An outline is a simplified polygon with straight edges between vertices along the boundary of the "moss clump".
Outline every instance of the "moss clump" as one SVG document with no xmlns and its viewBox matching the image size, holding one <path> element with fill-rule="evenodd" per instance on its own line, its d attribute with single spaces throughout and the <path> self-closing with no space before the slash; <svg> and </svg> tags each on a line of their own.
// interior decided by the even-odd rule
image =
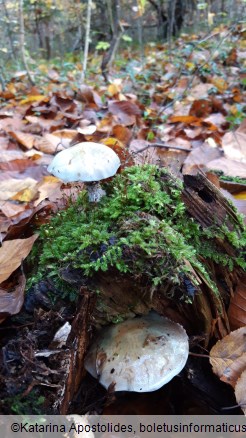
<svg viewBox="0 0 246 438">
<path fill-rule="evenodd" d="M 185 206 L 181 199 L 182 183 L 172 177 L 166 170 L 150 165 L 145 165 L 141 167 L 135 166 L 126 169 L 105 186 L 108 194 L 97 204 L 88 203 L 86 193 L 82 192 L 80 197 L 74 205 L 56 215 L 49 224 L 42 227 L 40 232 L 37 270 L 34 281 L 47 276 L 59 282 L 59 271 L 68 265 L 82 270 L 85 276 L 91 276 L 97 271 L 107 271 L 112 266 L 122 273 L 128 273 L 136 278 L 143 277 L 152 288 L 156 288 L 166 280 L 173 285 L 182 286 L 192 284 L 195 289 L 201 278 L 218 295 L 218 290 L 204 262 L 205 258 L 233 269 L 234 264 L 241 266 L 245 264 L 239 253 L 246 240 L 239 227 L 234 232 L 237 236 L 235 248 L 235 258 L 223 253 L 216 243 L 215 236 L 219 239 L 227 239 L 228 230 L 221 227 L 203 230 L 197 222 L 188 216 Z"/>
</svg>

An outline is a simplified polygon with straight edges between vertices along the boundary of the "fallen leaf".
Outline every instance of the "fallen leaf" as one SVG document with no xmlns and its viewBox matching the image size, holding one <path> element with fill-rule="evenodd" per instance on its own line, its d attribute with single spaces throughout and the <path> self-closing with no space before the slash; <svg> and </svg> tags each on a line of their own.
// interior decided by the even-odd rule
<svg viewBox="0 0 246 438">
<path fill-rule="evenodd" d="M 188 124 L 193 123 L 199 121 L 199 118 L 195 116 L 191 115 L 182 115 L 178 116 L 173 116 L 169 118 L 169 122 L 172 123 L 182 122 Z"/>
<path fill-rule="evenodd" d="M 199 100 L 195 100 L 192 105 L 190 109 L 189 114 L 191 116 L 195 116 L 200 118 L 209 116 L 212 112 L 212 102 L 206 99 L 201 99 Z"/>
<path fill-rule="evenodd" d="M 86 126 L 82 128 L 78 128 L 77 132 L 75 132 L 77 133 L 75 134 L 80 133 L 84 135 L 90 135 L 94 134 L 94 133 L 96 130 L 96 125 L 88 125 L 90 126 Z"/>
<path fill-rule="evenodd" d="M 27 103 L 38 102 L 42 101 L 46 98 L 42 95 L 31 95 L 26 98 L 20 101 L 20 104 L 23 105 Z"/>
<path fill-rule="evenodd" d="M 0 250 L 0 283 L 4 282 L 21 264 L 23 259 L 27 257 L 31 250 L 34 243 L 38 236 L 39 235 L 35 234 L 27 239 L 18 239 L 14 240 L 4 241 Z"/>
<path fill-rule="evenodd" d="M 136 116 L 140 116 L 141 115 L 141 111 L 139 107 L 134 103 L 130 101 L 110 101 L 108 105 L 109 112 L 116 116 L 120 124 L 127 126 L 133 125 L 136 121 Z"/>
<path fill-rule="evenodd" d="M 30 202 L 36 195 L 37 191 L 37 187 L 33 187 L 31 188 L 27 188 L 20 191 L 15 194 L 11 199 L 15 201 L 24 202 Z"/>
<path fill-rule="evenodd" d="M 242 178 L 246 178 L 246 168 L 245 164 L 225 157 L 220 157 L 222 158 L 215 159 L 209 162 L 206 166 L 208 170 L 217 170 L 222 171 L 225 175 L 233 177 L 237 176 Z"/>
<path fill-rule="evenodd" d="M 24 210 L 25 210 L 25 205 L 23 204 L 17 204 L 12 201 L 0 201 L 0 209 L 5 216 L 9 218 L 18 214 Z"/>
<path fill-rule="evenodd" d="M 234 198 L 240 200 L 246 200 L 246 190 L 245 190 L 243 191 L 242 191 L 234 195 Z"/>
<path fill-rule="evenodd" d="M 19 272 L 18 278 L 16 283 L 11 292 L 7 292 L 4 288 L 0 288 L 0 323 L 4 321 L 9 315 L 14 315 L 19 313 L 22 307 L 24 300 L 24 294 L 26 283 L 26 279 L 23 273 Z"/>
<path fill-rule="evenodd" d="M 241 375 L 237 381 L 235 388 L 235 395 L 237 402 L 240 406 L 246 416 L 246 390 L 245 392 L 246 384 L 246 370 L 244 370 Z"/>
<path fill-rule="evenodd" d="M 224 93 L 227 90 L 228 86 L 227 82 L 221 77 L 217 76 L 216 76 L 211 79 L 211 83 L 217 88 L 220 93 Z"/>
<path fill-rule="evenodd" d="M 26 148 L 28 149 L 32 149 L 34 145 L 35 141 L 35 136 L 31 134 L 22 132 L 20 131 L 9 131 L 9 135 L 10 135 L 22 145 Z"/>
<path fill-rule="evenodd" d="M 210 352 L 210 362 L 213 368 L 213 372 L 223 381 L 235 387 L 236 382 L 241 374 L 246 368 L 246 355 L 245 348 L 246 330 L 246 326 L 238 329 L 232 332 L 221 340 L 216 343 L 212 348 Z"/>
<path fill-rule="evenodd" d="M 202 83 L 195 86 L 190 90 L 189 95 L 190 99 L 194 100 L 195 99 L 207 98 L 209 94 L 209 91 L 214 88 L 214 85 L 210 83 Z"/>
<path fill-rule="evenodd" d="M 220 157 L 221 155 L 220 151 L 216 148 L 212 147 L 206 143 L 203 144 L 203 145 L 195 148 L 191 151 L 186 159 L 185 159 L 182 171 L 183 174 L 189 174 L 195 166 L 198 169 L 199 166 L 201 166 L 205 165 L 210 162 L 210 161 Z"/>
<path fill-rule="evenodd" d="M 46 133 L 43 137 L 40 137 L 36 136 L 35 143 L 34 145 L 36 149 L 44 153 L 51 154 L 53 154 L 64 149 L 65 147 L 60 139 L 60 138 L 53 134 Z"/>
<path fill-rule="evenodd" d="M 245 164 L 246 164 L 246 133 L 239 131 L 236 130 L 235 132 L 229 132 L 225 134 L 222 140 L 222 147 L 224 151 L 226 157 L 233 160 L 239 161 Z"/>
<path fill-rule="evenodd" d="M 21 180 L 21 179 L 10 178 L 0 182 L 0 200 L 7 200 L 12 199 L 15 194 L 25 189 L 33 189 L 37 183 L 35 179 L 27 177 L 27 178 Z"/>
<path fill-rule="evenodd" d="M 79 101 L 80 100 L 84 102 L 91 108 L 99 108 L 102 106 L 102 102 L 100 97 L 98 93 L 97 93 L 90 87 L 85 85 L 81 85 L 79 91 L 78 89 L 78 93 L 77 97 Z"/>
<path fill-rule="evenodd" d="M 54 201 L 57 199 L 62 197 L 63 195 L 60 189 L 62 184 L 62 183 L 59 179 L 55 177 L 50 175 L 51 176 L 45 176 L 41 182 L 37 185 L 37 189 L 39 193 L 37 200 L 35 200 L 34 205 L 36 206 L 40 204 L 44 199 L 49 199 L 50 201 Z"/>
</svg>

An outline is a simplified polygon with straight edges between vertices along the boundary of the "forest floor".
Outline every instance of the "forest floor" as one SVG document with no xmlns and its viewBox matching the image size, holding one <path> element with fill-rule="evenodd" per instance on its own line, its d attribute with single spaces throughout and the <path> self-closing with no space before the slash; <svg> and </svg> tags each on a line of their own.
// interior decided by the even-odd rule
<svg viewBox="0 0 246 438">
<path fill-rule="evenodd" d="M 241 25 L 216 27 L 209 35 L 183 35 L 170 44 L 149 44 L 145 47 L 143 60 L 129 49 L 120 54 L 110 72 L 109 83 L 105 84 L 100 72 L 99 57 L 91 55 L 86 83 L 80 84 L 80 62 L 67 62 L 61 66 L 58 61 L 41 63 L 31 67 L 35 85 L 30 85 L 26 72 L 21 71 L 2 79 L 0 122 L 0 227 L 1 236 L 0 261 L 0 314 L 2 339 L 0 408 L 3 413 L 30 413 L 59 412 L 56 404 L 60 376 L 55 374 L 53 362 L 53 384 L 46 378 L 50 372 L 47 360 L 38 360 L 35 352 L 50 348 L 55 334 L 67 319 L 71 324 L 76 313 L 76 296 L 53 305 L 45 293 L 50 286 L 45 281 L 29 295 L 25 295 L 26 283 L 32 275 L 28 256 L 39 240 L 39 227 L 70 206 L 78 198 L 83 183 L 66 184 L 48 173 L 47 168 L 56 153 L 80 142 L 100 142 L 110 147 L 120 156 L 122 172 L 134 165 L 152 164 L 162 168 L 168 168 L 174 177 L 182 181 L 185 175 L 203 174 L 240 213 L 244 222 L 246 217 L 246 32 Z M 240 275 L 240 280 L 234 284 L 234 307 L 227 316 L 233 332 L 224 335 L 224 350 L 215 354 L 219 356 L 226 351 L 228 361 L 218 365 L 212 361 L 213 373 L 207 359 L 191 356 L 188 373 L 193 374 L 191 395 L 186 398 L 187 389 L 191 389 L 189 379 L 176 378 L 170 385 L 150 394 L 132 394 L 115 396 L 107 393 L 88 376 L 83 393 L 88 395 L 88 401 L 75 401 L 74 410 L 86 412 L 97 409 L 109 413 L 222 413 L 223 409 L 237 404 L 238 410 L 232 412 L 241 413 L 240 406 L 245 411 L 245 396 L 242 391 L 246 378 L 246 365 L 243 347 L 237 351 L 236 359 L 230 359 L 245 335 L 246 315 L 246 301 L 245 276 Z M 230 368 L 230 379 L 225 378 L 224 363 Z M 180 401 L 180 390 L 186 400 Z M 65 357 L 56 357 L 57 364 Z M 233 346 L 231 351 L 226 350 L 229 344 Z M 208 408 L 212 398 L 214 406 Z"/>
</svg>

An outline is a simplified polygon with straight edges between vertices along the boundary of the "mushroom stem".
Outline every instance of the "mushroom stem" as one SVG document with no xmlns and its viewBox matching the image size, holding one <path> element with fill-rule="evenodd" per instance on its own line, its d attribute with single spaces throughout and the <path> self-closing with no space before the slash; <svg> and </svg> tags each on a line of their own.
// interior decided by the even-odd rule
<svg viewBox="0 0 246 438">
<path fill-rule="evenodd" d="M 89 202 L 99 202 L 102 197 L 106 195 L 106 194 L 105 190 L 102 189 L 100 183 L 98 182 L 88 182 L 86 183 L 85 184 L 85 189 L 87 190 Z"/>
</svg>

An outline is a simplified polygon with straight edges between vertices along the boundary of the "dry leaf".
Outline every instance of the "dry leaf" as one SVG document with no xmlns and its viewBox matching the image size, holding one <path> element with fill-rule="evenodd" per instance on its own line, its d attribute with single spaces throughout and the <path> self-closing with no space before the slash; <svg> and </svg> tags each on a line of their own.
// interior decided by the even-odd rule
<svg viewBox="0 0 246 438">
<path fill-rule="evenodd" d="M 29 202 L 33 200 L 37 193 L 37 187 L 33 187 L 31 188 L 27 188 L 20 191 L 15 194 L 11 199 L 15 201 L 24 202 Z"/>
<path fill-rule="evenodd" d="M 50 175 L 51 176 L 45 176 L 41 182 L 37 185 L 37 189 L 39 193 L 38 199 L 34 201 L 35 206 L 39 205 L 44 199 L 49 199 L 50 201 L 54 201 L 57 199 L 62 197 L 63 195 L 60 189 L 60 188 L 62 184 L 61 180 L 55 177 Z"/>
<path fill-rule="evenodd" d="M 44 153 L 51 154 L 53 154 L 62 150 L 65 148 L 65 147 L 62 140 L 55 135 L 53 134 L 46 133 L 43 137 L 36 137 L 34 145 L 36 149 Z"/>
<path fill-rule="evenodd" d="M 193 149 L 189 154 L 184 163 L 182 171 L 183 174 L 187 174 L 191 173 L 194 166 L 198 169 L 198 166 L 205 165 L 212 160 L 214 160 L 220 157 L 221 155 L 220 151 L 217 149 L 208 145 L 209 144 L 205 143 L 201 146 Z"/>
<path fill-rule="evenodd" d="M 210 362 L 213 368 L 213 372 L 223 381 L 235 387 L 236 382 L 241 374 L 246 368 L 246 353 L 245 349 L 246 345 L 246 326 L 240 328 L 237 330 L 232 332 L 214 345 L 210 352 Z"/>
<path fill-rule="evenodd" d="M 38 182 L 36 180 L 32 178 L 19 179 L 11 178 L 10 178 L 0 182 L 0 200 L 5 200 L 12 199 L 15 194 L 23 190 L 28 189 L 32 190 Z"/>
<path fill-rule="evenodd" d="M 217 170 L 222 171 L 225 175 L 235 177 L 237 176 L 242 178 L 246 178 L 246 168 L 245 164 L 225 157 L 220 157 L 222 158 L 215 159 L 209 162 L 206 166 L 208 170 Z"/>
<path fill-rule="evenodd" d="M 190 109 L 189 114 L 190 116 L 203 117 L 208 117 L 212 112 L 212 102 L 206 99 L 201 99 L 199 100 L 195 100 L 192 105 Z"/>
<path fill-rule="evenodd" d="M 108 106 L 109 112 L 116 116 L 120 124 L 127 126 L 133 125 L 136 121 L 136 116 L 140 116 L 141 115 L 141 111 L 139 107 L 134 103 L 130 101 L 112 101 L 108 103 Z"/>
<path fill-rule="evenodd" d="M 169 118 L 169 122 L 174 123 L 180 122 L 188 124 L 196 122 L 200 121 L 199 120 L 199 118 L 195 116 L 191 115 L 181 115 L 179 116 L 173 116 Z"/>
<path fill-rule="evenodd" d="M 195 86 L 191 89 L 189 93 L 189 97 L 193 99 L 192 100 L 196 99 L 207 98 L 210 90 L 214 88 L 214 85 L 210 83 L 202 83 Z"/>
<path fill-rule="evenodd" d="M 31 134 L 22 132 L 20 131 L 9 131 L 9 135 L 10 135 L 22 145 L 26 148 L 28 149 L 32 149 L 34 145 L 35 141 L 35 136 Z"/>
<path fill-rule="evenodd" d="M 235 394 L 237 402 L 240 406 L 246 416 L 246 389 L 245 391 L 246 385 L 246 370 L 244 370 L 241 375 L 237 381 L 235 388 Z"/>
<path fill-rule="evenodd" d="M 217 76 L 214 76 L 211 81 L 213 85 L 217 88 L 220 93 L 224 93 L 227 90 L 228 86 L 227 82 L 221 77 Z"/>
<path fill-rule="evenodd" d="M 21 264 L 23 259 L 27 257 L 31 250 L 34 243 L 38 236 L 37 234 L 36 234 L 26 239 L 19 239 L 7 241 L 4 241 L 0 250 L 0 283 L 4 282 Z"/>
<path fill-rule="evenodd" d="M 222 147 L 224 151 L 226 157 L 233 160 L 239 161 L 245 164 L 246 164 L 246 133 L 239 131 L 238 133 L 237 129 L 235 132 L 229 132 L 225 134 L 222 140 Z"/>
<path fill-rule="evenodd" d="M 96 129 L 96 125 L 88 125 L 90 126 L 86 126 L 82 128 L 78 128 L 77 133 L 76 131 L 76 136 L 78 132 L 79 133 L 85 135 L 91 135 L 95 133 L 93 132 L 95 132 L 97 128 Z"/>
<path fill-rule="evenodd" d="M 24 300 L 24 293 L 25 289 L 26 281 L 24 274 L 20 272 L 18 276 L 18 280 L 12 291 L 8 292 L 4 289 L 0 287 L 0 323 L 4 321 L 9 315 L 13 315 L 18 314 L 22 307 Z"/>
</svg>

